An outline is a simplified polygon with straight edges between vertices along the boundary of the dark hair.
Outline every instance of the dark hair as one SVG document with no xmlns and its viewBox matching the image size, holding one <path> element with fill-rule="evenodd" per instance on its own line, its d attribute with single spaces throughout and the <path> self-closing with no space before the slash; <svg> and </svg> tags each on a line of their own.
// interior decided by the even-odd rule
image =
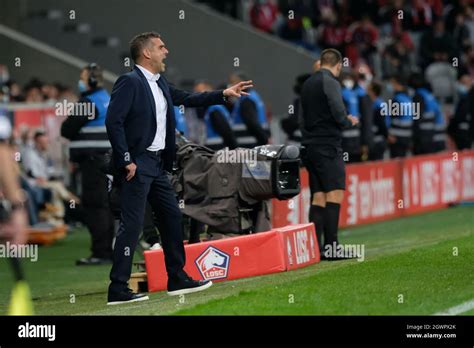
<svg viewBox="0 0 474 348">
<path fill-rule="evenodd" d="M 411 74 L 408 81 L 408 85 L 413 88 L 415 89 L 420 88 L 425 88 L 427 87 L 427 83 L 425 79 L 423 74 L 419 73 L 414 73 L 412 74 Z"/>
<path fill-rule="evenodd" d="M 248 75 L 246 72 L 242 71 L 236 71 L 231 74 L 233 76 L 235 76 L 242 81 L 244 81 L 249 80 Z"/>
<path fill-rule="evenodd" d="M 34 136 L 34 140 L 36 141 L 39 137 L 44 136 L 46 136 L 46 134 L 44 130 L 39 129 L 35 131 Z"/>
<path fill-rule="evenodd" d="M 311 77 L 311 74 L 304 73 L 306 74 L 297 75 L 293 89 L 295 93 L 296 94 L 300 96 L 303 85 L 307 79 Z"/>
<path fill-rule="evenodd" d="M 393 80 L 399 84 L 403 86 L 406 85 L 406 78 L 401 76 L 397 74 L 391 74 L 393 75 L 389 75 L 387 79 L 389 80 Z"/>
<path fill-rule="evenodd" d="M 101 66 L 95 63 L 90 63 L 90 64 L 86 66 L 81 70 L 84 71 L 84 70 L 88 71 L 88 83 L 91 88 L 94 88 L 98 86 L 102 86 L 104 81 L 103 74 L 103 70 Z"/>
<path fill-rule="evenodd" d="M 150 39 L 157 38 L 161 38 L 160 34 L 159 34 L 155 32 L 146 32 L 136 35 L 130 42 L 130 54 L 132 59 L 136 62 L 140 55 L 144 47 L 148 45 L 150 40 Z"/>
<path fill-rule="evenodd" d="M 381 83 L 376 81 L 372 81 L 369 85 L 369 89 L 371 89 L 374 93 L 376 96 L 380 96 L 382 92 L 382 85 Z"/>
<path fill-rule="evenodd" d="M 342 56 L 341 54 L 338 50 L 331 48 L 322 51 L 320 59 L 321 63 L 321 65 L 327 65 L 331 67 L 333 67 L 342 62 Z"/>
</svg>

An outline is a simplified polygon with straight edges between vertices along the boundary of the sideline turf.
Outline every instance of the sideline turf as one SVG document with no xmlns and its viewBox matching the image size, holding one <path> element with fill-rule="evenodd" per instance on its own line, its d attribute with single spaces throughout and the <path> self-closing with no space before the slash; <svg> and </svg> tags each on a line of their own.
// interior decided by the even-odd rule
<svg viewBox="0 0 474 348">
<path fill-rule="evenodd" d="M 27 278 L 30 284 L 34 300 L 35 313 L 46 315 L 127 315 L 192 314 L 349 314 L 431 314 L 461 303 L 474 297 L 473 271 L 474 263 L 474 207 L 458 207 L 400 219 L 342 230 L 340 240 L 344 243 L 365 243 L 366 261 L 324 262 L 295 271 L 218 283 L 205 292 L 190 295 L 181 300 L 177 297 L 169 297 L 163 292 L 150 294 L 150 301 L 114 307 L 105 306 L 110 266 L 88 267 L 75 267 L 75 260 L 88 254 L 89 236 L 85 231 L 79 230 L 72 233 L 64 240 L 54 246 L 39 248 L 39 259 L 37 263 L 24 262 Z M 0 314 L 5 314 L 12 283 L 12 276 L 6 260 L 0 259 Z M 451 256 L 453 245 L 460 249 L 457 257 Z M 397 303 L 399 293 L 404 295 L 404 304 Z M 294 303 L 289 303 L 289 294 L 294 295 Z"/>
</svg>

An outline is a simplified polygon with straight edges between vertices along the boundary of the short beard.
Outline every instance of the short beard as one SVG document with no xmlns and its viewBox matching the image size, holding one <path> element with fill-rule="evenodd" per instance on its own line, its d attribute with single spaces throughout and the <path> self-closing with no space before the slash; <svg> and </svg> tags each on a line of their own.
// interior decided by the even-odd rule
<svg viewBox="0 0 474 348">
<path fill-rule="evenodd" d="M 166 64 L 164 63 L 162 63 L 161 67 L 161 71 L 159 72 L 164 73 L 166 69 Z"/>
</svg>

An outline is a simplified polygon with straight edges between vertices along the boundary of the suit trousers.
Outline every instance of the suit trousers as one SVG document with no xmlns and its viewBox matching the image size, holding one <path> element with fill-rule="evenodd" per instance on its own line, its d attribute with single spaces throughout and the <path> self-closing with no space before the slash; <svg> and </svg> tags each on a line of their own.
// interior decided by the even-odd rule
<svg viewBox="0 0 474 348">
<path fill-rule="evenodd" d="M 157 218 L 158 228 L 160 232 L 168 278 L 178 279 L 185 276 L 183 269 L 185 262 L 185 255 L 183 242 L 182 215 L 178 205 L 177 199 L 166 172 L 163 169 L 163 164 L 160 156 L 147 151 L 134 159 L 137 166 L 136 174 L 130 181 L 126 181 L 124 172 L 121 178 L 122 182 L 121 203 L 121 219 L 116 238 L 113 257 L 113 264 L 110 276 L 111 283 L 109 287 L 109 293 L 118 293 L 127 290 L 132 268 L 133 255 L 143 226 L 146 202 L 149 202 Z"/>
</svg>

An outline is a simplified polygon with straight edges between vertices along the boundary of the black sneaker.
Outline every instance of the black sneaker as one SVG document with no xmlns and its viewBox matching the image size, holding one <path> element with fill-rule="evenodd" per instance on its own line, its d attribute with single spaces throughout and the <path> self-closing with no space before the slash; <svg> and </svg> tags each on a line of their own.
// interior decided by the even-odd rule
<svg viewBox="0 0 474 348">
<path fill-rule="evenodd" d="M 182 295 L 196 292 L 204 290 L 212 286 L 212 281 L 194 280 L 188 276 L 178 279 L 174 279 L 168 278 L 168 295 L 173 296 Z"/>
<path fill-rule="evenodd" d="M 76 265 L 79 266 L 99 265 L 110 264 L 112 263 L 112 259 L 110 258 L 101 258 L 93 257 L 90 257 L 86 258 L 82 258 L 76 261 Z"/>
<path fill-rule="evenodd" d="M 146 294 L 133 293 L 132 290 L 128 289 L 127 291 L 112 295 L 110 293 L 108 296 L 108 301 L 107 305 L 114 305 L 128 303 L 143 301 L 149 300 L 149 298 Z"/>
</svg>

